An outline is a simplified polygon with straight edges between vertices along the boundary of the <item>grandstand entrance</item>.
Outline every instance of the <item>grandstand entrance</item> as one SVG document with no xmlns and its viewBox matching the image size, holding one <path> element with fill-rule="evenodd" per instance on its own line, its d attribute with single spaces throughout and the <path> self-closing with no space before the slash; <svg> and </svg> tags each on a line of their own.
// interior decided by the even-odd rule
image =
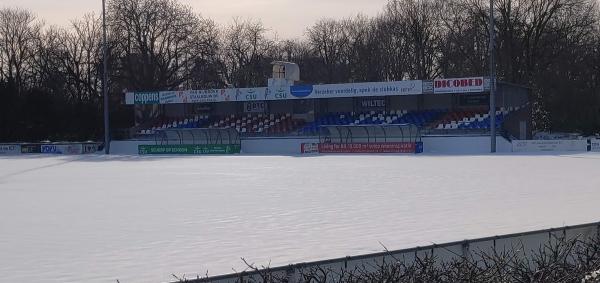
<svg viewBox="0 0 600 283">
<path fill-rule="evenodd" d="M 339 125 L 325 126 L 320 127 L 319 140 L 318 149 L 319 153 L 423 153 L 423 145 L 419 128 L 412 124 L 389 124 L 387 125 L 365 125 L 343 126 Z"/>
<path fill-rule="evenodd" d="M 218 154 L 236 154 L 241 152 L 241 142 L 239 134 L 235 129 L 229 128 L 210 128 L 212 129 L 201 128 L 183 129 L 172 128 L 168 129 L 161 129 L 154 132 L 155 145 L 138 145 L 138 151 L 140 155 L 195 155 Z"/>
</svg>

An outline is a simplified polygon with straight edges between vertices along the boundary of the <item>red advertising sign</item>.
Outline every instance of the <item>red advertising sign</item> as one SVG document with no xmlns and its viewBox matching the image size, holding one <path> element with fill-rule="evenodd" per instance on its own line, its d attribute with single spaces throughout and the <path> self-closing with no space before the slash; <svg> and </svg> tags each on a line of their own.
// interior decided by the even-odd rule
<svg viewBox="0 0 600 283">
<path fill-rule="evenodd" d="M 357 143 L 345 144 L 325 143 L 319 144 L 319 152 L 322 153 L 416 153 L 416 143 L 406 142 L 398 142 L 396 143 Z"/>
<path fill-rule="evenodd" d="M 472 77 L 470 78 L 462 78 L 440 79 L 436 79 L 434 82 L 434 93 L 461 93 L 480 92 L 484 92 L 484 77 Z"/>
</svg>

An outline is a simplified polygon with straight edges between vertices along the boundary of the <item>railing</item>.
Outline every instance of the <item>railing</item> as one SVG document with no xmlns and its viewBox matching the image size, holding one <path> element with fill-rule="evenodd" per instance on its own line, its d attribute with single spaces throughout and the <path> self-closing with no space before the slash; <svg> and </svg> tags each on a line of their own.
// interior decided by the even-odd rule
<svg viewBox="0 0 600 283">
<path fill-rule="evenodd" d="M 402 142 L 417 142 L 421 141 L 421 134 L 420 130 L 417 126 L 410 124 L 389 124 L 387 125 L 356 125 L 352 126 L 338 125 L 331 125 L 321 126 L 319 135 L 321 143 L 339 143 L 343 144 L 358 143 L 379 143 Z"/>
<path fill-rule="evenodd" d="M 157 130 L 154 135 L 155 143 L 158 145 L 171 145 L 175 144 L 184 145 L 186 144 L 191 145 L 204 145 L 227 144 L 240 144 L 240 135 L 235 129 L 229 128 L 214 128 L 208 129 L 204 128 L 194 129 L 167 129 Z"/>
<path fill-rule="evenodd" d="M 352 270 L 358 267 L 377 269 L 378 263 L 385 262 L 394 262 L 400 259 L 407 261 L 414 261 L 418 258 L 429 257 L 436 257 L 446 263 L 453 259 L 477 256 L 479 252 L 505 251 L 519 247 L 522 254 L 530 257 L 536 251 L 557 239 L 568 240 L 597 239 L 600 235 L 600 222 L 586 224 L 519 233 L 453 242 L 438 245 L 434 245 L 391 251 L 332 259 L 312 262 L 302 263 L 279 267 L 270 268 L 265 271 L 279 278 L 301 278 L 302 271 L 317 268 L 321 270 L 333 270 L 339 272 L 343 270 Z M 188 279 L 184 282 L 204 283 L 209 282 L 214 283 L 259 282 L 263 274 L 259 269 L 246 272 L 202 278 L 192 280 Z"/>
</svg>

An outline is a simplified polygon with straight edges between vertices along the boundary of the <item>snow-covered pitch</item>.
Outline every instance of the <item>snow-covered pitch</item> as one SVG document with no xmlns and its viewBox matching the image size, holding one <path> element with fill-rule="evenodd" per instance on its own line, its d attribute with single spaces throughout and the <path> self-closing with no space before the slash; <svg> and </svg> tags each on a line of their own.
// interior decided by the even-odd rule
<svg viewBox="0 0 600 283">
<path fill-rule="evenodd" d="M 129 282 L 159 282 L 172 280 L 171 274 L 193 278 L 197 273 L 215 275 L 243 270 L 242 256 L 252 263 L 272 266 L 382 251 L 382 245 L 394 249 L 597 221 L 600 214 L 600 154 L 568 155 L 431 156 L 318 156 L 314 157 L 260 156 L 174 157 L 102 156 L 38 156 L 0 157 L 0 281 L 5 282 Z"/>
</svg>

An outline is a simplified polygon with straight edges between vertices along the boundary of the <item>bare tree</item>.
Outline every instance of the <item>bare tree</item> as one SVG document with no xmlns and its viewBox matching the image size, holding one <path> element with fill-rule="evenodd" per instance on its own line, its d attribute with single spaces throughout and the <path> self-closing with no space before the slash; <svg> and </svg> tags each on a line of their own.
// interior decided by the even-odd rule
<svg viewBox="0 0 600 283">
<path fill-rule="evenodd" d="M 270 62 L 277 57 L 277 44 L 276 40 L 268 37 L 267 30 L 260 21 L 250 20 L 244 20 L 236 18 L 226 29 L 223 35 L 223 44 L 222 57 L 225 64 L 227 80 L 230 85 L 238 87 L 250 87 L 264 84 L 270 74 Z"/>
<path fill-rule="evenodd" d="M 199 55 L 210 53 L 215 41 L 214 26 L 211 21 L 204 21 L 198 16 L 192 13 L 190 7 L 181 4 L 175 0 L 109 0 L 110 13 L 109 18 L 111 29 L 111 36 L 115 45 L 112 56 L 118 57 L 117 74 L 122 83 L 132 89 L 145 90 L 171 89 L 181 87 L 190 80 L 192 71 Z"/>
<path fill-rule="evenodd" d="M 73 21 L 69 30 L 63 30 L 60 37 L 60 48 L 57 57 L 61 67 L 65 74 L 68 81 L 67 86 L 67 91 L 70 98 L 79 103 L 91 100 L 95 101 L 100 97 L 101 81 L 102 43 L 102 29 L 100 17 L 93 14 L 88 14 L 81 19 Z"/>
<path fill-rule="evenodd" d="M 403 33 L 405 42 L 408 48 L 406 55 L 410 66 L 408 73 L 409 78 L 414 79 L 428 79 L 436 77 L 439 73 L 438 65 L 439 47 L 441 40 L 441 33 L 438 14 L 441 8 L 441 2 L 437 0 L 391 0 L 386 7 L 386 12 L 395 24 L 396 29 L 406 29 Z"/>
<path fill-rule="evenodd" d="M 380 38 L 377 32 L 377 20 L 361 15 L 345 20 L 344 25 L 348 38 L 347 56 L 348 67 L 350 74 L 350 81 L 379 81 L 385 79 L 384 68 L 380 67 L 384 64 L 384 51 L 387 47 L 380 44 Z"/>
<path fill-rule="evenodd" d="M 342 75 L 346 72 L 347 62 L 346 58 L 349 41 L 346 29 L 343 22 L 331 19 L 326 19 L 319 21 L 307 30 L 308 40 L 316 56 L 320 58 L 323 66 L 326 83 L 343 82 L 346 76 Z"/>
<path fill-rule="evenodd" d="M 60 97 L 64 96 L 64 91 L 67 87 L 67 82 L 64 75 L 64 71 L 58 59 L 58 55 L 61 54 L 61 49 L 63 29 L 52 26 L 43 30 L 40 35 L 39 39 L 36 44 L 36 51 L 33 60 L 33 65 L 32 86 L 43 90 Z"/>
<path fill-rule="evenodd" d="M 487 62 L 488 58 L 489 44 L 488 16 L 484 9 L 480 6 L 480 2 L 468 1 L 447 1 L 442 3 L 440 8 L 443 12 L 439 13 L 441 24 L 441 37 L 443 42 L 439 45 L 441 54 L 439 61 L 439 66 L 442 77 L 478 76 L 487 73 L 489 69 Z"/>
<path fill-rule="evenodd" d="M 26 86 L 27 81 L 30 77 L 32 72 L 32 60 L 35 55 L 37 45 L 36 43 L 39 38 L 42 23 L 37 20 L 34 14 L 29 11 L 17 8 L 5 8 L 0 11 L 0 78 L 15 83 L 18 93 L 22 92 Z"/>
<path fill-rule="evenodd" d="M 380 55 L 382 63 L 383 78 L 386 80 L 402 80 L 407 78 L 410 67 L 409 59 L 408 58 L 409 46 L 407 38 L 407 31 L 405 27 L 405 23 L 390 13 L 383 13 L 376 21 L 375 37 L 379 40 L 381 51 Z"/>
</svg>

